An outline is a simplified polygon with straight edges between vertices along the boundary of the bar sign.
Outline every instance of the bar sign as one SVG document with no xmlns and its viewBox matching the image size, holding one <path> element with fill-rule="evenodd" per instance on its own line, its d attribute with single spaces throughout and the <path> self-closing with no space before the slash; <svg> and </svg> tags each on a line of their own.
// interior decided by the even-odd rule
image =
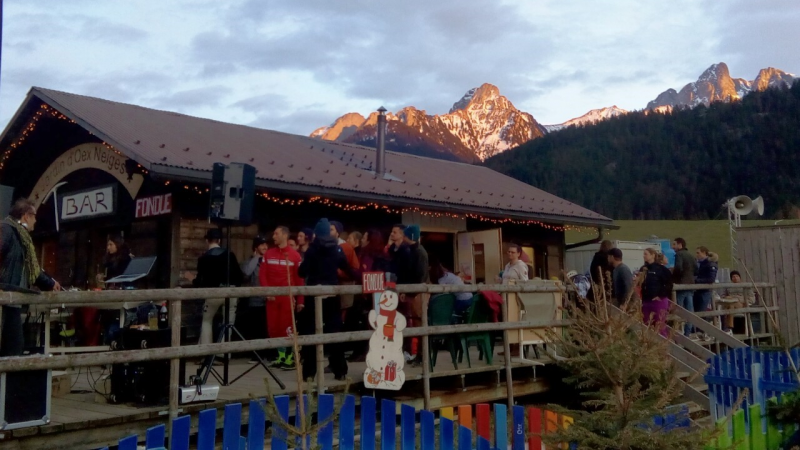
<svg viewBox="0 0 800 450">
<path fill-rule="evenodd" d="M 362 283 L 363 293 L 367 294 L 381 292 L 385 291 L 384 285 L 384 281 L 385 277 L 384 272 L 362 272 Z"/>
</svg>

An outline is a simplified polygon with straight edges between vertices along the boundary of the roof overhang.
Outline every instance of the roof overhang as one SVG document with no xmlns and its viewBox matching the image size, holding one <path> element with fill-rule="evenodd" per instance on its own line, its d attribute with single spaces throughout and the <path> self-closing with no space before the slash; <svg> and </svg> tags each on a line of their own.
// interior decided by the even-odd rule
<svg viewBox="0 0 800 450">
<path fill-rule="evenodd" d="M 377 202 L 388 206 L 407 207 L 417 207 L 434 211 L 448 212 L 458 214 L 473 214 L 497 218 L 508 218 L 516 220 L 533 220 L 556 225 L 568 225 L 590 227 L 602 227 L 606 229 L 616 229 L 612 221 L 583 220 L 572 217 L 564 217 L 490 208 L 473 207 L 466 205 L 429 201 L 422 199 L 414 199 L 353 191 L 328 187 L 310 185 L 257 178 L 256 183 L 257 187 L 275 192 L 294 195 L 318 195 L 345 201 L 366 202 Z M 205 184 L 211 183 L 211 171 L 184 168 L 158 164 L 152 164 L 150 171 L 151 177 Z"/>
</svg>

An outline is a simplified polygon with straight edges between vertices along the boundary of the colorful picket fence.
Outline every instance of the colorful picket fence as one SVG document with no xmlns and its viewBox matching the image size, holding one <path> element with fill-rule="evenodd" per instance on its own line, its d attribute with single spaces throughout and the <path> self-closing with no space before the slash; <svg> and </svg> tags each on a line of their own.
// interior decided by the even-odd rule
<svg viewBox="0 0 800 450">
<path fill-rule="evenodd" d="M 748 347 L 730 350 L 709 359 L 710 366 L 704 379 L 709 388 L 710 411 L 717 424 L 719 435 L 716 442 L 709 445 L 709 449 L 724 448 L 770 450 L 778 450 L 786 438 L 795 433 L 797 427 L 786 430 L 767 419 L 766 410 L 769 402 L 778 402 L 783 394 L 798 389 L 798 384 L 787 355 L 783 352 L 763 351 Z M 748 392 L 738 410 L 733 413 L 733 408 L 745 387 Z M 795 364 L 800 364 L 800 349 L 793 349 L 790 354 Z M 727 422 L 726 417 L 732 414 L 732 419 Z"/>
<path fill-rule="evenodd" d="M 727 351 L 708 360 L 710 365 L 704 378 L 709 388 L 710 411 L 715 421 L 729 414 L 744 388 L 749 391 L 740 408 L 744 411 L 746 424 L 750 424 L 750 405 L 759 405 L 763 416 L 768 398 L 779 397 L 784 393 L 798 389 L 797 378 L 793 372 L 786 352 L 764 351 L 748 346 Z M 793 349 L 791 353 L 794 363 L 800 366 L 800 349 Z"/>
<path fill-rule="evenodd" d="M 375 397 L 360 397 L 359 413 L 359 450 L 395 450 L 398 439 L 401 450 L 532 450 L 546 449 L 541 436 L 570 425 L 571 418 L 550 411 L 532 407 L 513 406 L 509 419 L 506 404 L 483 404 L 444 408 L 439 411 L 438 437 L 436 432 L 435 413 L 425 410 L 417 411 L 410 405 L 400 404 L 400 434 L 396 434 L 397 420 L 397 404 L 393 401 L 384 399 L 380 401 L 380 431 L 376 417 L 378 403 Z M 338 447 L 342 450 L 355 450 L 356 398 L 351 395 L 344 396 L 337 418 L 334 414 L 334 395 L 324 394 L 317 399 L 317 424 L 322 424 L 315 436 L 308 436 L 307 449 L 332 450 L 334 443 L 334 417 L 338 427 Z M 260 450 L 265 448 L 268 421 L 263 408 L 265 399 L 250 401 L 247 436 L 241 436 L 242 404 L 231 404 L 224 407 L 222 446 L 223 450 Z M 166 448 L 166 429 L 164 424 L 147 429 L 145 444 L 147 450 L 189 450 L 191 416 L 183 416 L 173 420 L 173 433 Z M 214 450 L 216 442 L 216 408 L 199 412 L 196 449 L 201 450 Z M 272 423 L 270 442 L 272 450 L 284 450 L 301 447 L 299 437 L 292 441 L 287 430 L 278 423 Z M 278 395 L 275 399 L 279 414 L 288 424 L 290 419 L 290 397 Z M 137 450 L 138 436 L 129 436 L 119 441 L 119 450 Z M 295 403 L 294 422 L 299 425 L 300 416 Z M 563 444 L 556 448 L 571 449 L 576 447 Z"/>
</svg>

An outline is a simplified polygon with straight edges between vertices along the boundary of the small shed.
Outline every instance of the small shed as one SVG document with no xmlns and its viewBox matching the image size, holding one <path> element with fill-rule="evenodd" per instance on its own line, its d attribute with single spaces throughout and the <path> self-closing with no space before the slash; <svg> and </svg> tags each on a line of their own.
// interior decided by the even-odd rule
<svg viewBox="0 0 800 450">
<path fill-rule="evenodd" d="M 736 238 L 739 263 L 733 265 L 741 273 L 743 281 L 769 282 L 775 284 L 777 303 L 781 313 L 777 315 L 781 332 L 789 343 L 793 344 L 800 341 L 800 225 L 787 225 L 738 228 Z"/>
<path fill-rule="evenodd" d="M 648 248 L 660 250 L 660 244 L 651 242 L 641 242 L 616 240 L 612 242 L 613 246 L 620 249 L 623 253 L 623 262 L 634 272 L 644 265 L 643 251 Z M 565 271 L 575 270 L 579 273 L 585 274 L 589 272 L 589 268 L 594 255 L 599 250 L 599 244 L 595 243 L 568 249 L 565 254 Z"/>
</svg>

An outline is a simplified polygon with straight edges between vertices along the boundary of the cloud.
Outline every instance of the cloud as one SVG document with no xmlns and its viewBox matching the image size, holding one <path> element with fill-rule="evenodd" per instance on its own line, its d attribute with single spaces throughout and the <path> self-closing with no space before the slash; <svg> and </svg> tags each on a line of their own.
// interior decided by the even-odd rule
<svg viewBox="0 0 800 450">
<path fill-rule="evenodd" d="M 192 55 L 198 62 L 211 60 L 218 64 L 237 64 L 239 71 L 260 71 L 297 70 L 309 72 L 317 82 L 327 84 L 350 97 L 374 100 L 388 104 L 406 105 L 423 100 L 422 106 L 436 112 L 446 111 L 461 93 L 484 82 L 491 82 L 500 86 L 510 85 L 514 74 L 531 69 L 551 52 L 547 34 L 518 15 L 513 5 L 471 0 L 457 3 L 431 3 L 422 8 L 414 2 L 371 3 L 363 2 L 346 7 L 337 2 L 313 1 L 300 4 L 281 2 L 248 2 L 232 10 L 223 27 L 218 30 L 200 33 L 192 40 Z M 537 54 L 536 60 L 520 56 L 519 48 Z"/>
<path fill-rule="evenodd" d="M 264 109 L 275 110 L 283 110 L 287 109 L 289 105 L 289 101 L 284 95 L 269 93 L 243 99 L 235 102 L 231 106 L 239 108 L 249 112 L 261 113 Z"/>
<path fill-rule="evenodd" d="M 311 108 L 302 108 L 292 112 L 265 110 L 249 123 L 249 125 L 260 128 L 276 130 L 291 130 L 296 133 L 305 135 L 310 134 L 313 129 L 332 123 L 337 116 L 341 115 L 341 111 L 336 111 Z M 311 127 L 310 124 L 316 124 Z"/>
<path fill-rule="evenodd" d="M 305 134 L 350 110 L 367 114 L 382 105 L 393 111 L 412 105 L 431 114 L 445 113 L 468 89 L 491 82 L 518 107 L 545 123 L 558 123 L 595 108 L 616 104 L 627 109 L 640 109 L 666 88 L 681 88 L 714 62 L 726 61 L 735 77 L 753 78 L 761 68 L 769 66 L 800 73 L 800 53 L 793 50 L 800 37 L 800 3 L 793 0 L 706 2 L 691 0 L 584 2 L 505 0 L 496 1 L 462 0 L 383 2 L 368 0 L 286 2 L 282 0 L 176 0 L 169 2 L 112 2 L 43 0 L 35 2 L 7 2 L 2 89 L 0 93 L 0 121 L 8 120 L 31 84 L 213 118 Z"/>
<path fill-rule="evenodd" d="M 150 99 L 149 103 L 155 107 L 170 110 L 183 110 L 201 107 L 220 106 L 223 100 L 232 92 L 229 87 L 217 85 L 206 87 L 174 91 Z"/>
<path fill-rule="evenodd" d="M 775 67 L 791 72 L 800 72 L 800 54 L 795 50 L 800 39 L 800 3 L 789 0 L 777 0 L 766 3 L 732 0 L 724 2 L 714 2 L 708 5 L 708 13 L 720 18 L 724 25 L 719 27 L 719 39 L 715 49 L 731 67 L 732 76 L 754 79 L 760 69 L 767 67 Z"/>
</svg>

